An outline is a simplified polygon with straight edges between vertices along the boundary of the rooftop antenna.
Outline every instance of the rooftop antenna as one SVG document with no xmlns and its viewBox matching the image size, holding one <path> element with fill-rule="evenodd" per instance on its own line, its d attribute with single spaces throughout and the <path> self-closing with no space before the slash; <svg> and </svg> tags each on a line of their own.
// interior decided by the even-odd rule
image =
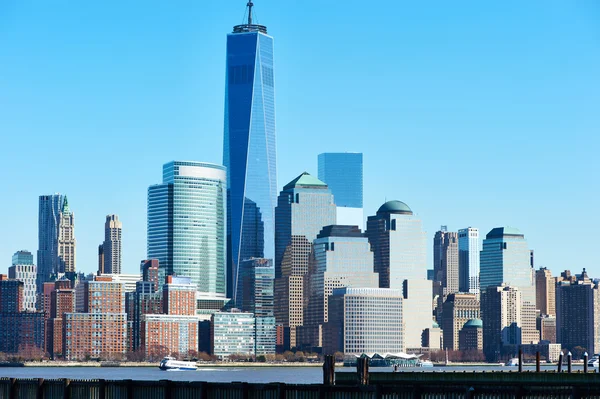
<svg viewBox="0 0 600 399">
<path fill-rule="evenodd" d="M 252 25 L 252 8 L 254 5 L 252 1 L 251 0 L 247 2 L 248 12 L 248 25 Z"/>
</svg>

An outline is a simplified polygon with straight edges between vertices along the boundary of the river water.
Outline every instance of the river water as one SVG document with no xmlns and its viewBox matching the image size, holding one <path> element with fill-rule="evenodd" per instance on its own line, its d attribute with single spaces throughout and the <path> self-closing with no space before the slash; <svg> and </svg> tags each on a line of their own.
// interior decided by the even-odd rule
<svg viewBox="0 0 600 399">
<path fill-rule="evenodd" d="M 163 371 L 153 367 L 0 367 L 0 377 L 17 378 L 33 378 L 56 379 L 60 378 L 79 379 L 94 379 L 117 380 L 129 379 L 136 380 L 161 380 L 165 379 L 179 381 L 238 382 L 262 383 L 279 382 L 294 384 L 313 384 L 322 383 L 322 367 L 274 367 L 203 367 L 195 371 Z M 420 368 L 410 368 L 400 369 L 400 372 L 407 371 L 430 372 L 516 372 L 518 367 L 482 366 L 448 366 L 444 367 Z M 370 372 L 392 371 L 392 368 L 371 368 Z M 550 371 L 555 371 L 557 366 L 544 365 L 541 370 Z M 336 371 L 347 372 L 355 372 L 356 368 L 337 368 Z M 535 366 L 525 366 L 524 370 L 535 371 Z M 582 369 L 582 366 L 573 366 L 574 370 Z M 565 365 L 562 370 L 567 371 Z"/>
</svg>

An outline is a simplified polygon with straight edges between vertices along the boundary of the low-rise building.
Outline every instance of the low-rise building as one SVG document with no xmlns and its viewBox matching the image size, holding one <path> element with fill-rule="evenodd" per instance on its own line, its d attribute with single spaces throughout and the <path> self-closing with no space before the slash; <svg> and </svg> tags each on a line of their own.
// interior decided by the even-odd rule
<svg viewBox="0 0 600 399">
<path fill-rule="evenodd" d="M 145 351 L 146 359 L 176 354 L 185 357 L 189 356 L 197 351 L 198 347 L 198 319 L 196 316 L 153 314 L 147 314 L 142 316 L 141 331 L 142 340 L 141 344 Z"/>
<path fill-rule="evenodd" d="M 227 358 L 232 355 L 238 355 L 255 356 L 255 318 L 252 313 L 234 312 L 218 312 L 212 315 L 210 323 L 210 353 L 221 359 Z"/>
<path fill-rule="evenodd" d="M 483 351 L 483 323 L 481 319 L 472 319 L 467 321 L 459 332 L 459 345 L 458 349 L 461 351 L 468 351 L 472 350 Z"/>
<path fill-rule="evenodd" d="M 84 360 L 92 358 L 98 358 L 114 360 L 121 360 L 125 355 L 127 348 L 127 319 L 125 313 L 118 314 L 114 313 L 65 313 L 63 317 L 64 343 L 64 356 L 66 360 Z"/>
</svg>

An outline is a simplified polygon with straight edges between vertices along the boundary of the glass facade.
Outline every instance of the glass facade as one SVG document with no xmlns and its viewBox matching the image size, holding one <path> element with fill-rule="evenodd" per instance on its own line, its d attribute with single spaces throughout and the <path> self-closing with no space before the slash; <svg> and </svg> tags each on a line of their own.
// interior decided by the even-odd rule
<svg viewBox="0 0 600 399">
<path fill-rule="evenodd" d="M 43 282 L 48 281 L 53 273 L 56 273 L 59 267 L 58 248 L 58 235 L 60 216 L 61 211 L 63 207 L 64 197 L 60 194 L 44 195 L 39 197 L 38 239 L 38 245 L 37 260 L 38 272 L 37 291 L 41 292 Z"/>
<path fill-rule="evenodd" d="M 237 306 L 236 298 L 239 275 L 238 269 L 241 261 L 251 258 L 264 258 L 275 259 L 274 246 L 274 211 L 277 195 L 276 160 L 275 106 L 273 51 L 273 37 L 266 35 L 266 27 L 249 24 L 236 27 L 227 39 L 224 141 L 223 162 L 227 169 L 228 195 L 228 219 L 227 256 L 228 273 L 227 292 Z"/>
<path fill-rule="evenodd" d="M 318 177 L 328 185 L 333 194 L 336 205 L 342 207 L 363 208 L 363 153 L 323 153 L 318 156 Z"/>
<path fill-rule="evenodd" d="M 254 315 L 250 313 L 224 312 L 217 312 L 211 316 L 211 322 L 212 354 L 216 356 L 220 359 L 226 358 L 233 354 L 242 355 L 255 355 L 255 320 Z"/>
<path fill-rule="evenodd" d="M 483 243 L 483 249 L 481 252 L 480 269 L 480 284 L 483 290 L 491 286 L 499 286 L 505 283 L 520 290 L 522 294 L 523 300 L 535 304 L 535 285 L 534 272 L 530 264 L 530 253 L 527 242 L 524 237 L 524 235 L 514 228 L 495 228 L 488 233 Z"/>
<path fill-rule="evenodd" d="M 163 165 L 163 184 L 151 186 L 148 191 L 148 224 L 147 228 L 148 240 L 147 254 L 149 259 L 159 259 L 159 279 L 162 283 L 166 275 L 188 276 L 196 286 L 198 292 L 224 298 L 226 294 L 226 224 L 226 174 L 224 166 L 197 162 L 186 162 L 174 161 Z"/>
</svg>

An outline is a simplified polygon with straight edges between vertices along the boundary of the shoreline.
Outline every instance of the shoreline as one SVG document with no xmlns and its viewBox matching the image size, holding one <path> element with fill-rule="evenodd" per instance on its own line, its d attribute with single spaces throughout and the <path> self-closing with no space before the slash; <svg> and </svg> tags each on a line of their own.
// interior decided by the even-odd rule
<svg viewBox="0 0 600 399">
<path fill-rule="evenodd" d="M 6 365 L 9 367 L 101 367 L 106 368 L 129 367 L 158 367 L 158 363 L 144 362 L 84 362 L 49 361 L 43 362 L 25 362 L 18 365 Z M 224 367 L 280 367 L 322 367 L 322 363 L 294 362 L 281 363 L 243 362 L 223 362 L 215 363 L 207 362 L 197 363 L 199 369 L 205 368 Z M 335 367 L 343 367 L 343 363 L 338 363 Z"/>
</svg>

